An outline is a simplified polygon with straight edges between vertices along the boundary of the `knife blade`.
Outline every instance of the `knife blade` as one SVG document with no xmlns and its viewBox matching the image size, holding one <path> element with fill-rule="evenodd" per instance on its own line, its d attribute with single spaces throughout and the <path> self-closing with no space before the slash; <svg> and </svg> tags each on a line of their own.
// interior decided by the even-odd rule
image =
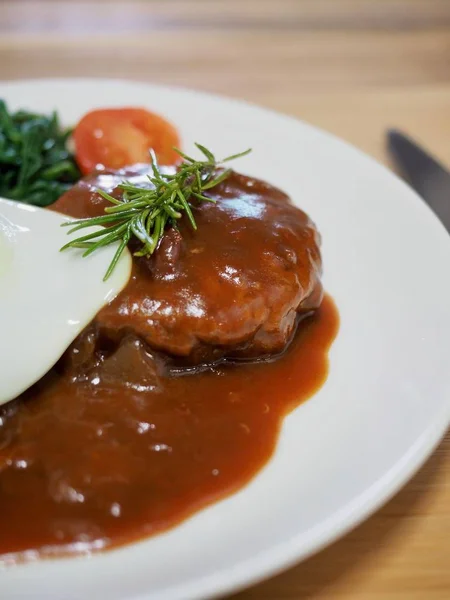
<svg viewBox="0 0 450 600">
<path fill-rule="evenodd" d="M 388 150 L 401 174 L 422 197 L 450 232 L 450 172 L 430 154 L 407 135 L 395 129 L 390 129 L 387 134 Z"/>
</svg>

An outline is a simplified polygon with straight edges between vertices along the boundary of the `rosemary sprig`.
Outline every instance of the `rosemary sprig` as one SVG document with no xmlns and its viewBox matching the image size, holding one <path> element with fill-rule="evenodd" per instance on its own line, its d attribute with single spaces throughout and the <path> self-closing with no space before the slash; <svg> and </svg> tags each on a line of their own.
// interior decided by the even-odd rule
<svg viewBox="0 0 450 600">
<path fill-rule="evenodd" d="M 62 226 L 71 226 L 68 235 L 85 228 L 102 225 L 102 229 L 89 233 L 67 243 L 60 251 L 70 248 L 85 248 L 83 256 L 87 256 L 100 248 L 113 243 L 120 242 L 116 252 L 104 276 L 105 281 L 110 277 L 122 253 L 132 238 L 136 238 L 142 245 L 140 249 L 134 252 L 134 256 L 149 256 L 155 251 L 166 227 L 170 225 L 176 227 L 178 221 L 185 213 L 193 229 L 197 229 L 193 210 L 195 206 L 192 201 L 216 202 L 203 193 L 225 180 L 231 172 L 230 168 L 217 173 L 217 169 L 223 164 L 248 154 L 251 149 L 217 161 L 212 152 L 200 144 L 195 144 L 204 156 L 206 160 L 199 161 L 185 154 L 180 149 L 174 148 L 184 161 L 178 168 L 176 174 L 166 174 L 161 172 L 154 151 L 150 151 L 152 162 L 152 175 L 147 177 L 152 185 L 150 189 L 136 186 L 126 180 L 118 186 L 122 193 L 120 200 L 101 190 L 97 190 L 100 195 L 112 205 L 105 208 L 105 215 L 63 223 Z"/>
</svg>

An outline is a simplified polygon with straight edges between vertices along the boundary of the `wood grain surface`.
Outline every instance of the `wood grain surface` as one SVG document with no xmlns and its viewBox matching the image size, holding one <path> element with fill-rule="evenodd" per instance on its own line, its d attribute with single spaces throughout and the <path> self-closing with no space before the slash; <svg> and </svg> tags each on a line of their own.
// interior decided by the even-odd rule
<svg viewBox="0 0 450 600">
<path fill-rule="evenodd" d="M 0 0 L 0 79 L 82 76 L 127 78 L 181 85 L 240 97 L 298 117 L 338 134 L 388 165 L 384 137 L 387 126 L 400 126 L 426 145 L 450 166 L 450 0 L 219 0 L 77 1 Z M 375 515 L 337 543 L 289 571 L 232 597 L 236 600 L 285 600 L 302 599 L 325 600 L 448 600 L 450 596 L 450 439 L 448 435 L 430 460 L 401 492 Z"/>
</svg>

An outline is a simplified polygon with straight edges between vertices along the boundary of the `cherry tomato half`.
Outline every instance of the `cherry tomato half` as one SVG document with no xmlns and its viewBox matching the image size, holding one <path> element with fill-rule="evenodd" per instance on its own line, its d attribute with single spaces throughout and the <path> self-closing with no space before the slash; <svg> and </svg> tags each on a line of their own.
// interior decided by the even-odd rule
<svg viewBox="0 0 450 600">
<path fill-rule="evenodd" d="M 117 169 L 137 163 L 150 163 L 149 149 L 153 148 L 160 164 L 169 165 L 180 162 L 180 157 L 172 148 L 180 143 L 178 133 L 172 125 L 160 116 L 141 108 L 109 108 L 95 110 L 88 113 L 82 118 L 76 127 L 73 135 L 76 151 L 76 159 L 81 171 L 85 174 L 90 173 L 98 167 Z"/>
</svg>

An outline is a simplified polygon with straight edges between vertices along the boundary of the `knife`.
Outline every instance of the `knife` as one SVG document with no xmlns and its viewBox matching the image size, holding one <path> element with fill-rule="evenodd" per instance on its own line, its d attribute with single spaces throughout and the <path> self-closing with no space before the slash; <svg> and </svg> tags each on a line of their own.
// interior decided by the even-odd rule
<svg viewBox="0 0 450 600">
<path fill-rule="evenodd" d="M 412 139 L 398 130 L 392 129 L 387 132 L 387 142 L 388 150 L 393 158 L 396 165 L 402 175 L 419 194 L 435 213 L 450 233 L 450 172 Z"/>
</svg>

